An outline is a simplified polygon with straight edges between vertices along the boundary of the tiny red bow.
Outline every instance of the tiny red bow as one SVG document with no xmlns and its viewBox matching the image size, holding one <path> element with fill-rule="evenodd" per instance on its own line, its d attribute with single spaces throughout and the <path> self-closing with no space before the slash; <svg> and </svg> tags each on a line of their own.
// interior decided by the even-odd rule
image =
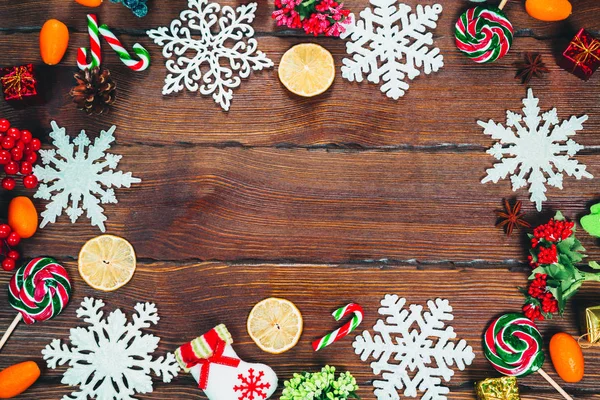
<svg viewBox="0 0 600 400">
<path fill-rule="evenodd" d="M 191 360 L 187 360 L 187 368 L 190 368 L 200 364 L 200 376 L 198 384 L 198 387 L 203 390 L 207 389 L 210 366 L 212 363 L 237 368 L 241 360 L 233 357 L 223 356 L 226 344 L 224 340 L 218 340 L 212 355 L 208 358 L 195 358 Z"/>
</svg>

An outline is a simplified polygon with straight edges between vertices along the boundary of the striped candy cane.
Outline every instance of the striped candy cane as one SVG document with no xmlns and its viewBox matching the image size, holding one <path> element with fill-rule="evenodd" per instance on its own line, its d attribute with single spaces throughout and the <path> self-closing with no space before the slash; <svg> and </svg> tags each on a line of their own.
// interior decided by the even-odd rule
<svg viewBox="0 0 600 400">
<path fill-rule="evenodd" d="M 134 44 L 133 51 L 140 60 L 138 61 L 134 60 L 113 33 L 109 30 L 108 25 L 104 24 L 99 27 L 100 33 L 115 52 L 116 52 L 120 59 L 126 66 L 135 71 L 142 71 L 148 68 L 150 64 L 150 54 L 143 46 L 138 43 Z"/>
<path fill-rule="evenodd" d="M 338 321 L 350 314 L 354 314 L 350 321 L 338 329 L 313 342 L 312 344 L 314 351 L 318 351 L 327 346 L 337 341 L 351 332 L 356 329 L 363 319 L 363 309 L 359 304 L 351 303 L 338 309 L 332 314 L 336 321 Z"/>
<path fill-rule="evenodd" d="M 101 62 L 101 46 L 99 36 L 99 30 L 97 16 L 93 14 L 88 14 L 87 19 L 88 31 L 90 40 L 91 58 L 91 62 L 87 63 L 87 48 L 79 48 L 77 54 L 77 65 L 82 70 L 89 69 L 100 66 Z"/>
</svg>

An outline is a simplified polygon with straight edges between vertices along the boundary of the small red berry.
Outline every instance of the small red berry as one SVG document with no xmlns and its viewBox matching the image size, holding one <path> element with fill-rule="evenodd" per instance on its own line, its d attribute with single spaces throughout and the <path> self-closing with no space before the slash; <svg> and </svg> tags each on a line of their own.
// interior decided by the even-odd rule
<svg viewBox="0 0 600 400">
<path fill-rule="evenodd" d="M 25 188 L 30 189 L 34 188 L 37 186 L 38 182 L 38 180 L 36 176 L 32 174 L 30 175 L 28 175 L 23 178 L 23 184 Z"/>
<path fill-rule="evenodd" d="M 7 257 L 16 261 L 17 260 L 20 258 L 20 253 L 18 251 L 14 250 L 10 250 L 7 254 Z"/>
<path fill-rule="evenodd" d="M 35 138 L 34 137 L 31 141 L 31 148 L 33 151 L 37 151 L 40 150 L 41 146 L 41 143 L 39 139 Z"/>
<path fill-rule="evenodd" d="M 6 174 L 10 175 L 14 175 L 18 173 L 19 169 L 19 165 L 14 161 L 10 161 L 10 162 L 4 165 L 4 170 Z"/>
<path fill-rule="evenodd" d="M 12 231 L 11 227 L 7 224 L 0 224 L 0 239 L 4 239 L 8 238 L 8 237 Z"/>
<path fill-rule="evenodd" d="M 32 173 L 32 164 L 27 161 L 22 161 L 20 167 L 20 173 L 23 175 L 28 175 Z"/>
<path fill-rule="evenodd" d="M 6 190 L 12 190 L 15 188 L 16 184 L 16 182 L 14 178 L 8 177 L 4 177 L 1 182 L 1 186 Z"/>
<path fill-rule="evenodd" d="M 17 246 L 20 242 L 21 240 L 21 238 L 19 234 L 15 232 L 11 232 L 6 240 L 9 246 L 13 247 Z"/>
<path fill-rule="evenodd" d="M 12 158 L 15 161 L 20 161 L 23 157 L 23 151 L 20 149 L 16 147 L 15 147 L 10 150 L 10 151 Z"/>
<path fill-rule="evenodd" d="M 0 119 L 0 132 L 5 132 L 10 128 L 10 124 L 8 120 L 4 119 Z"/>
<path fill-rule="evenodd" d="M 22 130 L 21 133 L 21 141 L 26 144 L 30 142 L 32 139 L 32 135 L 30 131 L 26 130 Z"/>
<path fill-rule="evenodd" d="M 5 136 L 2 140 L 1 146 L 5 149 L 12 149 L 15 145 L 15 140 L 11 137 Z"/>
<path fill-rule="evenodd" d="M 15 147 L 13 148 L 18 148 L 23 151 L 24 151 L 25 147 L 25 144 L 20 140 L 19 140 L 15 143 Z"/>
<path fill-rule="evenodd" d="M 11 161 L 12 160 L 11 155 L 7 150 L 2 149 L 1 151 L 0 149 L 0 165 L 4 165 Z"/>
<path fill-rule="evenodd" d="M 15 260 L 14 260 L 10 258 L 5 258 L 2 262 L 2 268 L 6 271 L 13 271 L 16 265 Z"/>
<path fill-rule="evenodd" d="M 18 129 L 13 127 L 7 130 L 7 136 L 11 137 L 15 140 L 16 140 L 20 139 L 21 135 L 21 131 Z"/>
<path fill-rule="evenodd" d="M 31 143 L 27 143 L 26 145 L 25 143 L 24 152 L 27 154 L 32 153 L 30 152 L 34 152 L 33 151 L 31 147 Z"/>
<path fill-rule="evenodd" d="M 33 165 L 37 160 L 38 156 L 37 153 L 33 152 L 31 152 L 27 154 L 26 153 L 25 160 L 28 162 Z"/>
</svg>

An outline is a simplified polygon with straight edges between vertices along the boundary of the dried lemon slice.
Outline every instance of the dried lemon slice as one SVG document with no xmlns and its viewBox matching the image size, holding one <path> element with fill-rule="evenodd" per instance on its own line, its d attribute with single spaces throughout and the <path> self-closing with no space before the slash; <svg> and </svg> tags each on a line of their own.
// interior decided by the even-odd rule
<svg viewBox="0 0 600 400">
<path fill-rule="evenodd" d="M 256 304 L 250 312 L 247 323 L 247 329 L 250 336 L 253 340 L 263 351 L 274 354 L 280 354 L 294 347 L 298 342 L 303 329 L 303 321 L 301 313 L 293 303 L 287 300 L 278 298 L 268 298 Z"/>
<path fill-rule="evenodd" d="M 136 257 L 135 252 L 131 244 L 123 238 L 111 235 L 102 235 L 91 239 L 81 248 L 78 259 L 78 265 L 79 273 L 86 283 L 95 289 L 105 291 L 113 291 L 121 287 L 130 281 L 136 268 Z"/>
<path fill-rule="evenodd" d="M 279 79 L 288 90 L 298 95 L 306 97 L 310 97 L 318 95 L 324 92 L 330 87 L 334 80 L 335 74 L 335 67 L 333 58 L 330 52 L 321 46 L 313 43 L 304 43 L 292 47 L 284 54 L 280 62 L 278 70 Z"/>
</svg>

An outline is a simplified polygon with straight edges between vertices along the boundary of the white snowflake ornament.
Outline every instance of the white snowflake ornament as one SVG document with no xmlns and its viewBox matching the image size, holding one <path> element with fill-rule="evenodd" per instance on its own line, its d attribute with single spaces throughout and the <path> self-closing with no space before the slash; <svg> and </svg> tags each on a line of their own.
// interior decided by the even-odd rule
<svg viewBox="0 0 600 400">
<path fill-rule="evenodd" d="M 463 339 L 456 343 L 449 340 L 457 338 L 453 328 L 445 325 L 445 321 L 453 321 L 452 308 L 447 300 L 437 299 L 427 303 L 429 311 L 424 313 L 421 305 L 410 305 L 408 310 L 404 309 L 406 300 L 395 295 L 386 295 L 381 301 L 382 306 L 378 311 L 380 315 L 387 316 L 385 320 L 379 319 L 373 328 L 377 334 L 373 336 L 367 331 L 356 337 L 353 346 L 364 362 L 370 357 L 376 359 L 370 365 L 375 375 L 381 375 L 382 379 L 373 382 L 375 396 L 380 400 L 400 400 L 399 390 L 404 389 L 404 396 L 417 398 L 417 390 L 423 392 L 422 400 L 446 400 L 449 389 L 441 384 L 441 377 L 448 383 L 455 372 L 449 368 L 454 364 L 461 370 L 472 363 L 475 356 L 471 347 Z M 409 377 L 409 372 L 414 373 L 413 377 Z"/>
<path fill-rule="evenodd" d="M 433 43 L 433 34 L 426 29 L 434 29 L 443 7 L 439 4 L 422 6 L 417 4 L 415 14 L 409 5 L 399 3 L 396 7 L 396 0 L 370 0 L 375 9 L 368 7 L 360 12 L 360 21 L 351 15 L 352 22 L 341 35 L 342 39 L 351 38 L 346 44 L 347 52 L 353 58 L 343 58 L 342 77 L 350 81 L 361 82 L 366 74 L 369 81 L 378 84 L 382 79 L 381 91 L 391 98 L 396 100 L 404 95 L 410 86 L 406 79 L 412 80 L 421 74 L 420 67 L 426 75 L 438 71 L 443 65 L 443 58 L 438 48 L 428 49 Z"/>
<path fill-rule="evenodd" d="M 239 86 L 242 78 L 247 78 L 252 70 L 259 70 L 273 66 L 273 62 L 262 52 L 257 50 L 257 41 L 253 38 L 254 30 L 250 24 L 254 20 L 257 2 L 238 6 L 235 10 L 228 6 L 221 7 L 218 3 L 210 3 L 206 0 L 188 0 L 188 9 L 182 11 L 178 19 L 172 21 L 170 27 L 162 27 L 146 31 L 147 35 L 163 48 L 162 54 L 167 60 L 165 65 L 169 73 L 166 77 L 162 93 L 166 95 L 183 90 L 184 86 L 190 91 L 199 91 L 204 95 L 212 95 L 214 101 L 227 111 L 233 96 L 232 89 Z M 203 63 L 206 71 L 200 70 Z M 171 59 L 175 55 L 177 59 Z"/>
<path fill-rule="evenodd" d="M 535 203 L 538 211 L 542 211 L 542 203 L 547 200 L 545 183 L 558 189 L 563 189 L 563 174 L 577 178 L 593 178 L 584 165 L 573 158 L 583 147 L 570 138 L 583 128 L 583 124 L 588 118 L 587 114 L 581 117 L 572 116 L 569 120 L 560 122 L 555 108 L 540 115 L 539 99 L 533 96 L 533 91 L 529 88 L 528 95 L 523 101 L 523 115 L 507 111 L 506 127 L 491 120 L 489 122 L 477 121 L 484 129 L 484 133 L 499 141 L 486 152 L 501 161 L 486 171 L 488 175 L 482 179 L 482 183 L 492 182 L 496 183 L 510 174 L 513 192 L 529 184 L 530 200 Z"/>
<path fill-rule="evenodd" d="M 116 128 L 114 124 L 107 132 L 103 130 L 92 145 L 84 130 L 71 142 L 71 138 L 65 133 L 65 128 L 59 128 L 55 121 L 51 121 L 52 131 L 50 135 L 57 150 L 39 150 L 43 166 L 34 166 L 33 172 L 41 183 L 34 197 L 52 201 L 46 205 L 46 210 L 41 213 L 43 219 L 40 225 L 41 229 L 49 223 L 56 223 L 56 218 L 62 214 L 63 208 L 73 224 L 85 211 L 93 226 L 97 226 L 101 231 L 105 232 L 104 222 L 107 219 L 100 204 L 117 203 L 113 187 L 125 187 L 129 188 L 132 183 L 140 183 L 141 179 L 133 177 L 130 172 L 115 171 L 122 156 L 106 153 L 115 139 L 113 135 Z"/>
<path fill-rule="evenodd" d="M 70 329 L 71 348 L 55 339 L 41 351 L 49 368 L 55 369 L 58 365 L 69 364 L 61 382 L 71 386 L 79 386 L 80 390 L 63 397 L 62 400 L 85 400 L 89 398 L 104 400 L 133 400 L 136 393 L 149 393 L 153 391 L 152 380 L 149 374 L 153 372 L 167 384 L 178 374 L 179 367 L 173 353 L 153 359 L 152 353 L 157 349 L 160 338 L 150 334 L 142 334 L 141 330 L 159 322 L 156 305 L 149 303 L 138 303 L 134 308 L 137 313 L 133 315 L 133 322 L 128 323 L 125 315 L 118 309 L 110 313 L 107 318 L 103 320 L 103 301 L 85 297 L 76 315 L 91 325 L 87 328 L 79 327 Z"/>
</svg>

